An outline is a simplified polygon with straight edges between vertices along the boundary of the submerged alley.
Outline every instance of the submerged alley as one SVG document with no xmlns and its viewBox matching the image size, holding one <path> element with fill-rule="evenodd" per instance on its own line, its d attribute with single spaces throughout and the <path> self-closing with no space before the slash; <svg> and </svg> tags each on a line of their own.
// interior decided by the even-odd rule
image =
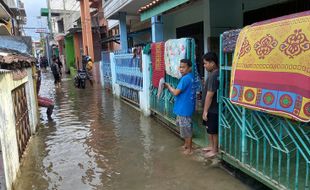
<svg viewBox="0 0 310 190">
<path fill-rule="evenodd" d="M 217 161 L 206 161 L 197 153 L 188 157 L 184 156 L 179 148 L 182 144 L 181 139 L 153 119 L 145 116 L 98 86 L 85 89 L 76 89 L 71 79 L 65 78 L 61 88 L 55 90 L 50 74 L 43 74 L 41 94 L 55 100 L 55 109 L 53 115 L 53 121 L 48 121 L 45 113 L 47 108 L 41 108 L 41 119 L 42 125 L 35 136 L 31 138 L 22 163 L 19 176 L 15 186 L 16 190 L 69 189 L 83 190 L 90 189 L 113 189 L 118 190 L 133 189 L 137 190 L 174 189 L 186 190 L 205 189 L 236 189 L 243 190 L 250 188 L 221 168 Z"/>
<path fill-rule="evenodd" d="M 310 1 L 302 0 L 47 0 L 0 0 L 0 190 L 86 190 L 90 189 L 125 190 L 226 190 L 260 189 L 299 190 L 310 190 Z"/>
</svg>

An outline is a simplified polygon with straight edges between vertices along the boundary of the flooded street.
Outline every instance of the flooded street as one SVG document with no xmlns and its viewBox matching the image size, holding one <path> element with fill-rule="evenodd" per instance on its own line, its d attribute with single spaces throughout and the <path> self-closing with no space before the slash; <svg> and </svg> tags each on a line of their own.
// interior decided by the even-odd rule
<svg viewBox="0 0 310 190">
<path fill-rule="evenodd" d="M 15 186 L 16 190 L 72 189 L 77 190 L 97 189 L 134 190 L 159 190 L 174 189 L 178 190 L 213 189 L 229 190 L 234 189 L 242 190 L 250 188 L 216 165 L 201 160 L 194 155 L 189 157 L 182 155 L 179 148 L 182 144 L 181 140 L 164 127 L 151 118 L 145 117 L 141 113 L 119 100 L 114 98 L 110 93 L 106 92 L 97 85 L 92 88 L 88 85 L 86 90 L 74 88 L 72 79 L 67 78 L 63 80 L 61 89 L 55 89 L 50 74 L 43 74 L 40 96 L 49 97 L 55 100 L 55 107 L 53 115 L 54 121 L 47 121 L 46 108 L 40 108 L 42 126 L 38 129 L 38 133 L 32 137 L 28 145 Z"/>
</svg>

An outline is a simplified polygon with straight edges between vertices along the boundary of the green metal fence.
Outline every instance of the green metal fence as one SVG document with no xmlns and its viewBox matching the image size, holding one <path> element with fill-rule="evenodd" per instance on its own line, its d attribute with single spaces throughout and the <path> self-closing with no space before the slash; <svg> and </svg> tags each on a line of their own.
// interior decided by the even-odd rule
<svg viewBox="0 0 310 190">
<path fill-rule="evenodd" d="M 232 104 L 229 99 L 230 78 L 232 58 L 232 54 L 222 53 L 222 37 L 221 35 L 220 42 L 220 73 L 219 106 L 220 112 L 219 116 L 220 120 L 219 133 L 219 142 L 222 159 L 227 162 L 238 168 L 244 172 L 262 182 L 273 189 L 309 189 L 310 181 L 309 175 L 310 173 L 310 127 L 309 123 L 302 123 L 260 112 L 251 110 Z"/>
</svg>

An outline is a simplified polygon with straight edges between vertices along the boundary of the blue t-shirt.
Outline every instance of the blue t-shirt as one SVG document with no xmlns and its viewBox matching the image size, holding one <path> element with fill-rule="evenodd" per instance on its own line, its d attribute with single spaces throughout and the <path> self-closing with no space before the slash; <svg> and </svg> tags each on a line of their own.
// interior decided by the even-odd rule
<svg viewBox="0 0 310 190">
<path fill-rule="evenodd" d="M 179 83 L 177 87 L 177 89 L 181 90 L 181 93 L 177 96 L 175 98 L 174 109 L 173 111 L 176 115 L 181 116 L 192 116 L 193 113 L 195 109 L 195 97 L 194 81 L 194 77 L 192 73 L 188 73 L 181 78 Z"/>
</svg>

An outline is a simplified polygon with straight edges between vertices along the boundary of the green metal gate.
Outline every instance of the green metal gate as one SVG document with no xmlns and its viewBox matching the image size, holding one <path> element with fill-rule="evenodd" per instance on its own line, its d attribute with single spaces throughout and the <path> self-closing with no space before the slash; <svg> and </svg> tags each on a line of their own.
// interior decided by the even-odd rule
<svg viewBox="0 0 310 190">
<path fill-rule="evenodd" d="M 274 189 L 309 189 L 310 181 L 309 175 L 310 173 L 310 127 L 309 123 L 302 123 L 279 117 L 258 111 L 251 110 L 232 104 L 229 99 L 230 78 L 232 58 L 233 54 L 223 52 L 222 43 L 222 35 L 220 41 L 220 74 L 219 105 L 220 112 L 219 116 L 220 120 L 219 133 L 219 144 L 222 159 L 227 162 L 270 187 Z"/>
</svg>

